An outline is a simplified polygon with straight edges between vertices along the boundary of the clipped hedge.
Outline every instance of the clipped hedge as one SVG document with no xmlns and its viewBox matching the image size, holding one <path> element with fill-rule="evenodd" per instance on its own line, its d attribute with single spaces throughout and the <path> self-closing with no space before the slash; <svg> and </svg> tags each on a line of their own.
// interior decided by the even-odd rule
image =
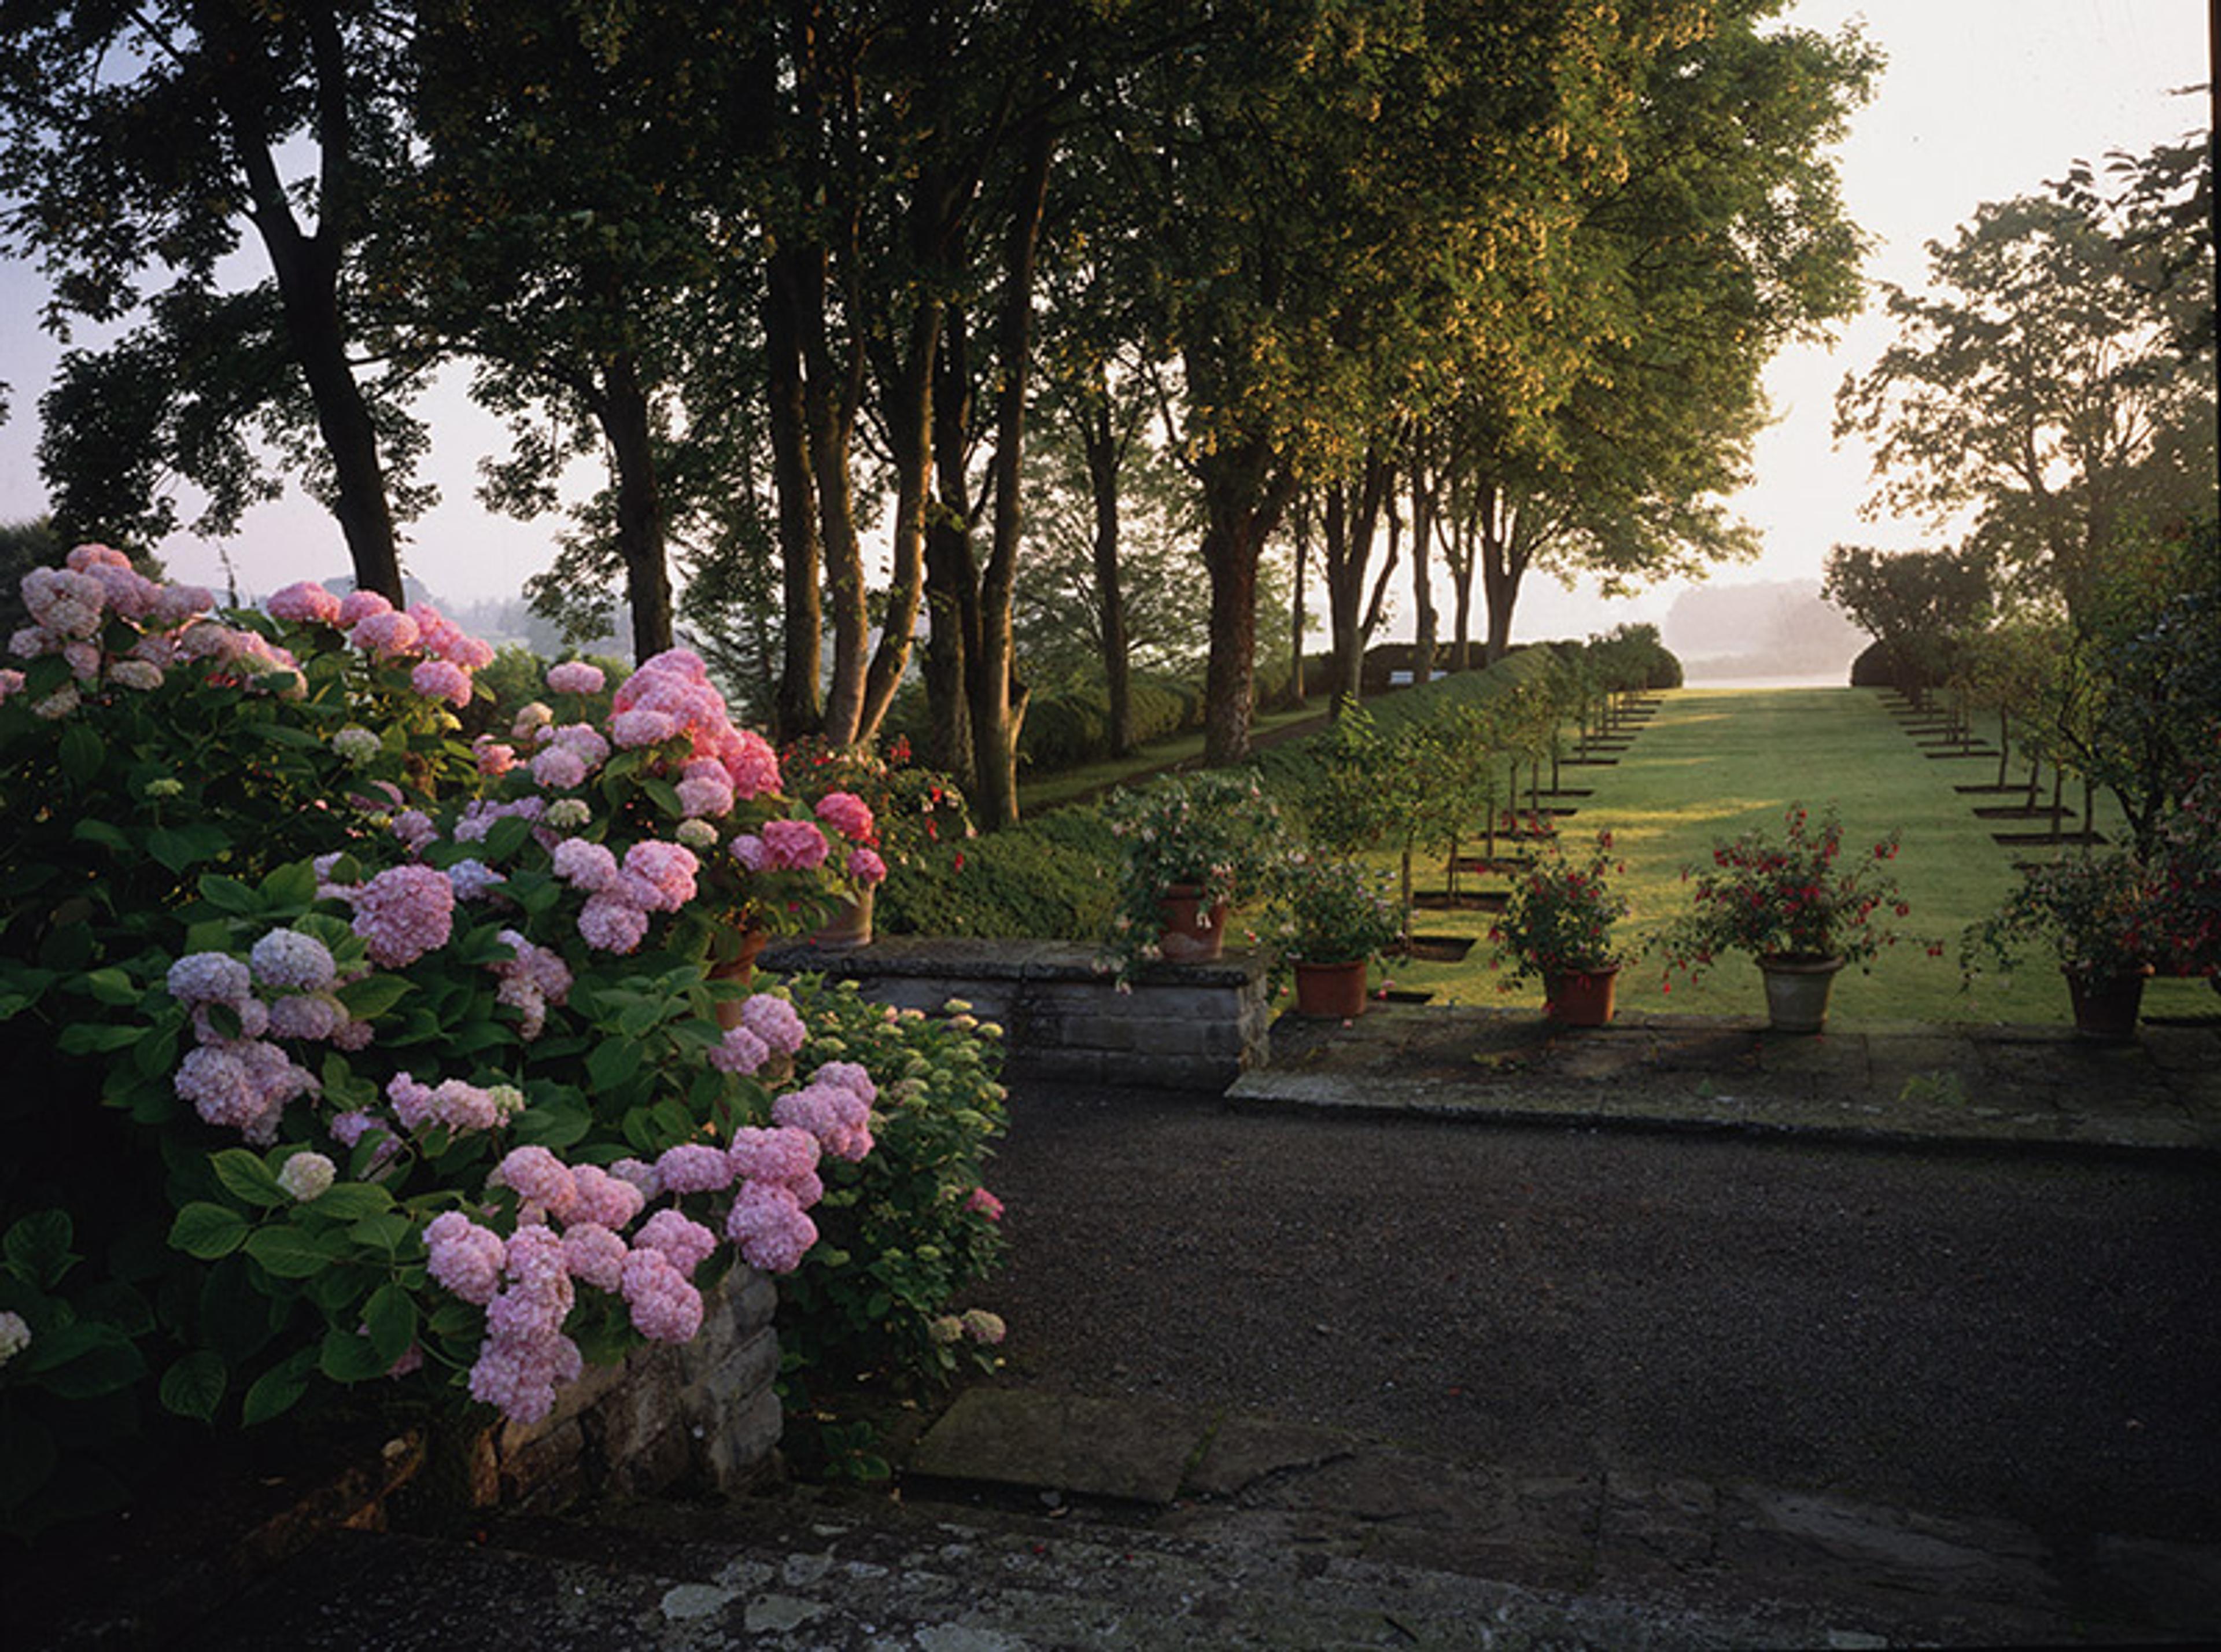
<svg viewBox="0 0 2221 1652">
<path fill-rule="evenodd" d="M 1099 810 L 1091 804 L 1069 807 L 975 839 L 940 846 L 892 875 L 878 891 L 874 921 L 887 932 L 1023 938 L 1096 939 L 1105 933 L 1112 905 L 1120 849 Z"/>
</svg>

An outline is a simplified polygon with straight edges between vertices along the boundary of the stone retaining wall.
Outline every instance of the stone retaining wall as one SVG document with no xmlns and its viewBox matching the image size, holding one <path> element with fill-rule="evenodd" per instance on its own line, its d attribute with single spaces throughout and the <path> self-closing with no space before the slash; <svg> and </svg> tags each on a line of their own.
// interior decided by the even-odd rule
<svg viewBox="0 0 2221 1652">
<path fill-rule="evenodd" d="M 634 1499 L 685 1482 L 723 1492 L 743 1489 L 765 1469 L 781 1434 L 781 1409 L 773 1386 L 780 1358 L 773 1319 L 778 1298 L 769 1276 L 741 1265 L 704 1294 L 704 1317 L 698 1336 L 685 1345 L 653 1343 L 636 1349 L 616 1367 L 589 1367 L 579 1380 L 559 1391 L 554 1411 L 535 1425 L 498 1424 L 482 1437 L 472 1468 L 471 1498 L 477 1505 L 541 1511 L 561 1508 L 587 1494 Z"/>
<path fill-rule="evenodd" d="M 902 936 L 846 951 L 815 948 L 804 943 L 776 943 L 762 955 L 761 966 L 781 973 L 810 973 L 855 980 L 867 997 L 899 1007 L 935 1011 L 953 997 L 970 1002 L 976 1014 L 1006 1029 L 1010 1075 L 1218 1092 L 1267 1058 L 1269 1017 L 1264 961 L 1242 953 L 1208 965 L 1148 965 L 1123 992 L 1095 964 L 1092 948 L 1068 942 Z"/>
</svg>

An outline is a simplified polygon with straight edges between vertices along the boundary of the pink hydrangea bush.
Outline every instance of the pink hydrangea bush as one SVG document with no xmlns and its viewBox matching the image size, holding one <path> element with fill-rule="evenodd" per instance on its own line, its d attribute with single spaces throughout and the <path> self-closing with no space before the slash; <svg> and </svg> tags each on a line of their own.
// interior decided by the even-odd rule
<svg viewBox="0 0 2221 1652">
<path fill-rule="evenodd" d="M 143 876 L 109 867 L 124 922 L 65 986 L 28 988 L 34 956 L 0 958 L 0 990 L 22 1000 L 0 1025 L 91 1062 L 114 1118 L 137 1131 L 150 1180 L 116 1186 L 115 1205 L 161 1221 L 180 1267 L 226 1267 L 270 1303 L 272 1336 L 245 1355 L 204 1336 L 189 1315 L 150 1373 L 190 1362 L 164 1402 L 214 1421 L 283 1411 L 316 1380 L 443 1384 L 523 1420 L 543 1413 L 566 1381 L 641 1341 L 691 1337 L 705 1290 L 733 1267 L 787 1269 L 821 1317 L 833 1297 L 860 1291 L 879 1248 L 945 1250 L 953 1261 L 904 1292 L 883 1324 L 922 1326 L 991 1255 L 992 1223 L 970 1203 L 1000 1101 L 973 1035 L 943 1021 L 885 1016 L 809 983 L 752 995 L 705 979 L 716 938 L 738 917 L 801 927 L 851 888 L 869 810 L 807 808 L 782 795 L 778 759 L 761 737 L 735 727 L 698 658 L 674 650 L 622 684 L 603 715 L 590 668 L 562 669 L 501 739 L 461 740 L 462 685 L 491 655 L 431 610 L 295 585 L 237 623 L 91 552 L 39 584 L 26 666 L 0 705 L 10 762 L 69 782 L 70 817 L 9 846 L 30 862 L 137 854 Z M 235 726 L 259 730 L 228 768 L 208 740 Z M 754 873 L 732 844 L 770 842 L 784 865 Z M 927 1177 L 883 1161 L 890 1142 L 924 1155 Z M 788 1327 L 785 1335 L 826 1358 L 839 1337 Z"/>
</svg>

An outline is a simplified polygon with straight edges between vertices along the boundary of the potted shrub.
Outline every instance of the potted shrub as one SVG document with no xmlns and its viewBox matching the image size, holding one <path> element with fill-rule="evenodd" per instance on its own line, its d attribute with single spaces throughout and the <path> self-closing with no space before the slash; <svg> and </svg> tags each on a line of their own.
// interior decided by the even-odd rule
<svg viewBox="0 0 2221 1652">
<path fill-rule="evenodd" d="M 1770 1024 L 1775 1031 L 1808 1033 L 1822 1030 L 1833 977 L 1849 962 L 1864 962 L 1899 938 L 1887 922 L 1908 910 L 1887 867 L 1899 851 L 1895 832 L 1857 851 L 1845 852 L 1842 823 L 1832 806 L 1817 820 L 1802 804 L 1791 804 L 1780 833 L 1757 829 L 1714 844 L 1711 867 L 1684 870 L 1692 883 L 1692 909 L 1669 925 L 1657 941 L 1673 967 L 1694 975 L 1727 950 L 1752 954 L 1765 978 Z"/>
<path fill-rule="evenodd" d="M 1398 936 L 1400 928 L 1397 904 L 1354 861 L 1299 854 L 1288 859 L 1275 879 L 1274 902 L 1280 917 L 1276 952 L 1279 961 L 1292 971 L 1298 1013 L 1311 1017 L 1348 1019 L 1364 1012 L 1368 967 L 1378 953 Z"/>
<path fill-rule="evenodd" d="M 908 741 L 898 736 L 883 751 L 867 744 L 842 747 L 814 739 L 794 742 L 781 751 L 780 765 L 789 792 L 810 806 L 816 818 L 841 835 L 851 866 L 861 868 L 855 894 L 837 903 L 826 923 L 809 936 L 812 945 L 837 950 L 867 945 L 873 938 L 873 891 L 886 873 L 910 864 L 944 837 L 968 837 L 973 830 L 962 793 L 948 777 L 912 765 Z"/>
<path fill-rule="evenodd" d="M 1222 954 L 1227 910 L 1235 901 L 1259 892 L 1286 854 L 1285 835 L 1277 806 L 1252 774 L 1211 772 L 1164 779 L 1144 789 L 1116 792 L 1104 810 L 1123 851 L 1108 957 L 1123 975 L 1146 956 L 1184 963 L 1211 961 Z"/>
<path fill-rule="evenodd" d="M 1605 1025 L 1611 1020 L 1617 973 L 1623 962 L 1613 944 L 1612 926 L 1630 910 L 1627 899 L 1610 888 L 1610 877 L 1625 868 L 1613 858 L 1611 835 L 1600 832 L 1591 849 L 1577 857 L 1554 840 L 1513 883 L 1507 906 L 1490 932 L 1511 965 L 1507 984 L 1536 979 L 1544 987 L 1546 1012 L 1553 1020 L 1576 1026 Z"/>
<path fill-rule="evenodd" d="M 2133 1036 L 2155 950 L 2164 945 L 2160 917 L 2168 905 L 2162 881 L 2130 851 L 2118 850 L 2105 854 L 2077 855 L 2024 868 L 2020 883 L 1997 911 L 1964 932 L 1961 960 L 1970 976 L 1983 958 L 2008 972 L 2030 944 L 2049 948 L 2067 981 L 2078 1031 L 2094 1038 L 2121 1040 Z"/>
</svg>

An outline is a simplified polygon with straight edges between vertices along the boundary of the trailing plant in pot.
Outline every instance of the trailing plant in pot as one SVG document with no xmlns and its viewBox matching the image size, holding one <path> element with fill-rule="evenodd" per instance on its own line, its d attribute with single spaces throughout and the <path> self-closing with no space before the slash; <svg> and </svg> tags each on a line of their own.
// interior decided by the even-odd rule
<svg viewBox="0 0 2221 1652">
<path fill-rule="evenodd" d="M 1208 961 L 1223 951 L 1226 910 L 1233 903 L 1259 894 L 1286 853 L 1286 837 L 1277 805 L 1252 773 L 1215 772 L 1166 779 L 1141 790 L 1118 792 L 1105 806 L 1105 813 L 1122 848 L 1118 893 L 1104 958 L 1123 978 L 1143 959 L 1159 958 L 1173 962 Z"/>
<path fill-rule="evenodd" d="M 1400 925 L 1398 904 L 1357 862 L 1299 853 L 1284 861 L 1273 879 L 1276 969 L 1292 972 L 1299 1014 L 1345 1020 L 1364 1011 L 1368 967 L 1379 953 L 1398 936 Z"/>
<path fill-rule="evenodd" d="M 2152 959 L 2168 946 L 2163 916 L 2169 906 L 2165 879 L 2129 850 L 2074 855 L 2024 868 L 2020 883 L 1995 912 L 1962 933 L 1961 966 L 1970 981 L 1985 961 L 2008 973 L 2031 947 L 2048 949 L 2067 980 L 2078 1029 L 2093 1036 L 2123 1039 L 2134 1035 L 2144 981 L 2152 973 Z"/>
<path fill-rule="evenodd" d="M 1589 848 L 1576 855 L 1555 840 L 1513 881 L 1507 905 L 1489 932 L 1510 965 L 1505 988 L 1529 980 L 1540 981 L 1545 992 L 1546 1012 L 1554 1019 L 1572 1025 L 1602 1025 L 1611 1020 L 1616 976 L 1624 961 L 1612 939 L 1614 924 L 1630 911 L 1630 902 L 1611 886 L 1611 879 L 1626 869 L 1614 855 L 1611 833 L 1603 832 Z"/>
<path fill-rule="evenodd" d="M 1684 869 L 1692 887 L 1692 908 L 1672 922 L 1654 942 L 1674 969 L 1695 976 L 1726 951 L 1751 954 L 1766 977 L 1771 1026 L 1780 1032 L 1817 1032 L 1824 1023 L 1828 991 L 1835 974 L 1849 963 L 1863 964 L 1900 938 L 1889 922 L 1910 910 L 1888 867 L 1899 852 L 1896 831 L 1861 848 L 1846 849 L 1841 820 L 1832 805 L 1817 818 L 1801 803 L 1787 809 L 1780 832 L 1756 829 L 1714 844 L 1711 866 Z"/>
</svg>

